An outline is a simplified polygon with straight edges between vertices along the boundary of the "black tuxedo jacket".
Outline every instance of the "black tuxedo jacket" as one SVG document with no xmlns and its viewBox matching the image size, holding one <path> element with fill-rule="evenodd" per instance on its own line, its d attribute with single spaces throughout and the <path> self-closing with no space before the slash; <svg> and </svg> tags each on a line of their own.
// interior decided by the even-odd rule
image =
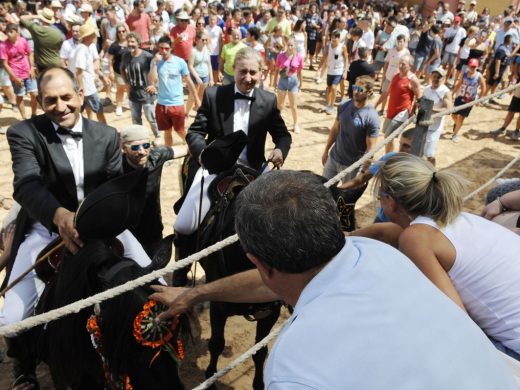
<svg viewBox="0 0 520 390">
<path fill-rule="evenodd" d="M 193 123 L 188 130 L 186 138 L 190 151 L 196 160 L 207 144 L 220 137 L 234 132 L 234 84 L 223 86 L 206 88 L 201 105 Z M 265 161 L 265 145 L 267 132 L 271 135 L 276 148 L 280 149 L 285 159 L 289 151 L 292 139 L 278 109 L 275 95 L 260 89 L 255 88 L 254 93 L 255 101 L 251 102 L 250 109 L 247 150 L 249 162 L 253 168 L 259 169 Z"/>
<path fill-rule="evenodd" d="M 14 176 L 14 199 L 23 207 L 17 223 L 23 222 L 25 232 L 29 223 L 40 222 L 50 231 L 57 231 L 53 223 L 53 218 L 57 207 L 63 207 L 74 212 L 78 206 L 76 185 L 71 166 L 51 121 L 44 114 L 11 126 L 8 130 L 7 135 L 12 157 Z M 84 191 L 85 196 L 105 181 L 122 173 L 122 162 L 118 132 L 114 128 L 83 118 Z"/>
</svg>

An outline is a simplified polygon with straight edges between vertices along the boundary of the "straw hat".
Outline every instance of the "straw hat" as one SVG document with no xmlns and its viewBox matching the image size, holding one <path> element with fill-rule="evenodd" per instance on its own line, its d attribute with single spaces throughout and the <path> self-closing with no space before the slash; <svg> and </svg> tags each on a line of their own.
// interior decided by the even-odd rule
<svg viewBox="0 0 520 390">
<path fill-rule="evenodd" d="M 58 0 L 53 0 L 51 3 L 51 8 L 61 8 L 59 9 L 63 8 L 63 7 L 60 1 Z"/>
<path fill-rule="evenodd" d="M 80 14 L 82 12 L 93 13 L 93 9 L 91 5 L 86 3 L 83 3 L 80 8 L 79 10 Z"/>
<path fill-rule="evenodd" d="M 184 11 L 181 11 L 176 17 L 176 19 L 181 20 L 189 20 L 190 18 L 188 14 Z"/>
<path fill-rule="evenodd" d="M 80 28 L 80 36 L 79 38 L 80 40 L 86 37 L 97 33 L 96 27 L 91 23 L 87 22 L 88 23 L 84 23 Z"/>
<path fill-rule="evenodd" d="M 79 16 L 75 14 L 69 13 L 70 14 L 65 14 L 65 21 L 66 21 L 72 24 L 81 24 L 82 22 L 82 18 Z"/>
<path fill-rule="evenodd" d="M 50 24 L 54 24 L 55 22 L 54 13 L 51 9 L 47 8 L 44 8 L 44 9 L 38 12 L 40 19 L 46 23 Z"/>
</svg>

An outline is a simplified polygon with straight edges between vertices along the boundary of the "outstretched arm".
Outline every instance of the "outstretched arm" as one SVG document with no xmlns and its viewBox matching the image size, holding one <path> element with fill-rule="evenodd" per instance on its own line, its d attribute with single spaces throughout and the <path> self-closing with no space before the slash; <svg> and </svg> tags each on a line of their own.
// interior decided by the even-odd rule
<svg viewBox="0 0 520 390">
<path fill-rule="evenodd" d="M 200 285 L 193 288 L 182 288 L 168 287 L 157 285 L 151 286 L 156 292 L 149 297 L 170 307 L 158 317 L 161 320 L 165 320 L 190 309 L 195 305 L 207 301 L 215 301 L 241 303 L 257 303 L 274 301 L 280 299 L 277 295 L 263 284 L 260 275 L 256 269 L 252 269 L 244 272 L 220 279 L 213 282 Z"/>
</svg>

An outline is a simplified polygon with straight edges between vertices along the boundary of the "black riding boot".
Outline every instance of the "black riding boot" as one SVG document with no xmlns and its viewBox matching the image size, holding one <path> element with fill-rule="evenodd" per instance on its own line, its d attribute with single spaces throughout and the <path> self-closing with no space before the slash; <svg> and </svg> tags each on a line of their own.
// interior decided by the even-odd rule
<svg viewBox="0 0 520 390">
<path fill-rule="evenodd" d="M 176 232 L 174 240 L 175 252 L 175 260 L 177 261 L 183 259 L 196 252 L 197 233 L 186 235 L 180 234 Z M 186 286 L 187 282 L 187 276 L 192 266 L 190 265 L 173 272 L 172 285 L 175 287 L 182 287 Z"/>
<path fill-rule="evenodd" d="M 35 346 L 36 341 L 33 332 L 29 331 L 18 336 L 9 338 L 5 338 L 8 349 L 7 350 L 7 356 L 13 359 L 13 368 L 15 380 L 15 384 L 30 383 L 34 385 L 33 389 L 39 389 L 39 386 L 36 377 L 35 371 L 37 362 Z"/>
</svg>

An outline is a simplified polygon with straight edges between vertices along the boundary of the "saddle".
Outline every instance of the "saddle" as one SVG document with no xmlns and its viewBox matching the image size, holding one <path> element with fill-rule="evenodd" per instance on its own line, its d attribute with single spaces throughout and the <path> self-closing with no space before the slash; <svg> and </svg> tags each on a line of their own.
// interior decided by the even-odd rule
<svg viewBox="0 0 520 390">
<path fill-rule="evenodd" d="M 68 251 L 65 246 L 61 237 L 58 237 L 50 243 L 38 254 L 35 266 L 35 271 L 39 279 L 40 279 L 47 284 L 51 282 L 58 271 L 62 260 L 64 259 L 65 255 Z M 115 238 L 110 241 L 109 247 L 115 255 L 122 257 L 124 253 L 124 248 L 122 242 Z"/>
</svg>

